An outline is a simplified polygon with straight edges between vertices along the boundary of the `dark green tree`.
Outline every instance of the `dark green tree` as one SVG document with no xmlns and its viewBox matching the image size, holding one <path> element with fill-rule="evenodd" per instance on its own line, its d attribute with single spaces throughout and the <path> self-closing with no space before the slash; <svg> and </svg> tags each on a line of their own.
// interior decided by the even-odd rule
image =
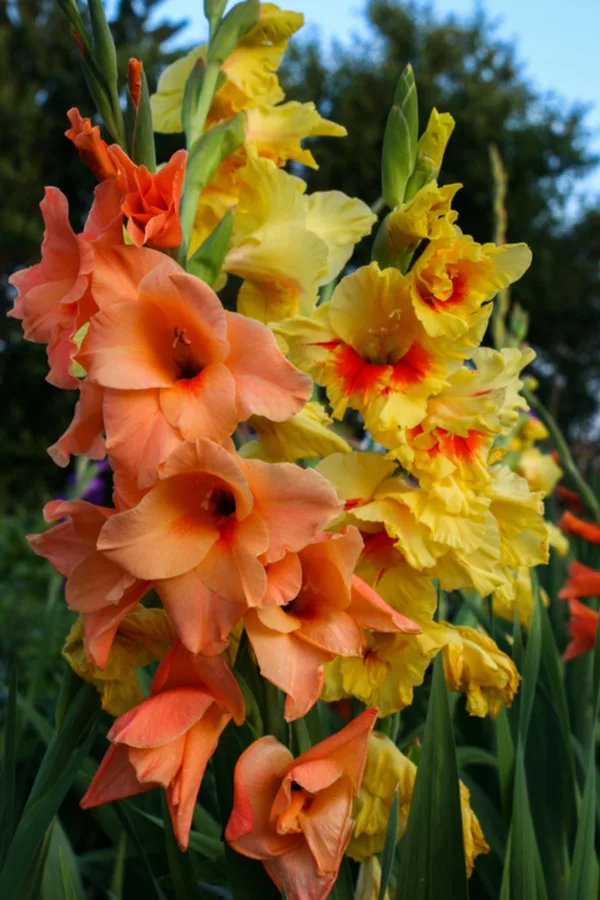
<svg viewBox="0 0 600 900">
<path fill-rule="evenodd" d="M 39 261 L 43 226 L 39 208 L 44 185 L 57 185 L 69 198 L 72 227 L 80 229 L 90 204 L 95 181 L 63 134 L 69 126 L 65 111 L 76 105 L 83 115 L 93 116 L 94 108 L 86 87 L 69 24 L 55 0 L 0 0 L 0 215 L 0 401 L 3 412 L 0 428 L 0 507 L 31 503 L 32 495 L 55 492 L 64 484 L 65 476 L 47 457 L 44 449 L 60 435 L 68 423 L 75 400 L 74 393 L 57 390 L 44 381 L 47 370 L 44 348 L 22 341 L 19 323 L 5 317 L 14 293 L 7 283 L 11 272 Z M 167 54 L 163 45 L 177 34 L 184 22 L 153 24 L 161 0 L 120 0 L 112 25 L 123 76 L 130 56 L 141 58 L 152 87 L 162 66 L 177 54 Z"/>
<path fill-rule="evenodd" d="M 466 20 L 436 15 L 432 7 L 421 2 L 371 1 L 366 7 L 367 36 L 327 53 L 318 40 L 294 44 L 286 72 L 288 96 L 302 100 L 315 100 L 324 114 L 347 127 L 349 136 L 343 141 L 321 141 L 318 152 L 319 171 L 306 173 L 311 190 L 336 188 L 372 203 L 380 194 L 379 172 L 383 130 L 399 73 L 409 61 L 415 68 L 422 128 L 433 106 L 454 116 L 457 125 L 445 156 L 442 174 L 444 183 L 461 182 L 465 187 L 455 198 L 462 229 L 484 243 L 494 237 L 493 192 L 488 145 L 496 143 L 508 173 L 508 240 L 525 240 L 535 253 L 532 268 L 513 291 L 513 296 L 531 315 L 529 339 L 539 353 L 537 368 L 543 394 L 574 438 L 592 434 L 600 380 L 600 343 L 597 325 L 600 308 L 600 209 L 585 207 L 576 193 L 577 182 L 596 164 L 589 148 L 585 106 L 539 92 L 528 82 L 514 46 L 499 39 L 494 23 L 481 11 Z"/>
</svg>

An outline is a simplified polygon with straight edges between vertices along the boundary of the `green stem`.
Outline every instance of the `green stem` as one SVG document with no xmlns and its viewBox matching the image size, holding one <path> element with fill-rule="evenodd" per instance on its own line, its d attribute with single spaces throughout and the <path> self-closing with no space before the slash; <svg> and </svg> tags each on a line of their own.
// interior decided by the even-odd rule
<svg viewBox="0 0 600 900">
<path fill-rule="evenodd" d="M 301 718 L 292 723 L 292 728 L 298 756 L 309 750 L 312 745 L 308 731 L 305 719 Z"/>
<path fill-rule="evenodd" d="M 204 128 L 217 88 L 220 72 L 220 67 L 218 64 L 209 62 L 205 70 L 197 108 L 193 118 L 191 131 L 188 142 L 188 149 L 191 154 L 194 143 L 203 135 Z"/>
<path fill-rule="evenodd" d="M 265 679 L 263 684 L 264 692 L 265 724 L 265 733 L 273 736 L 279 740 L 282 738 L 282 731 L 283 719 L 281 705 L 281 694 L 278 688 Z"/>
<path fill-rule="evenodd" d="M 556 450 L 565 473 L 579 495 L 595 522 L 600 523 L 600 504 L 594 493 L 583 477 L 575 462 L 565 439 L 553 416 L 531 391 L 523 389 L 523 394 L 528 403 L 548 430 L 551 440 Z"/>
</svg>

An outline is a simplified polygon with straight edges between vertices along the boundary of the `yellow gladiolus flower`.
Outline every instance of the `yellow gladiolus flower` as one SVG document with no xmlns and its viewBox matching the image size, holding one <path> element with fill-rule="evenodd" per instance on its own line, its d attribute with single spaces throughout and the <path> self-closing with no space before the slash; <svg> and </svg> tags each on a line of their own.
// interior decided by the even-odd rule
<svg viewBox="0 0 600 900">
<path fill-rule="evenodd" d="M 224 271 L 244 279 L 238 298 L 238 312 L 264 322 L 276 321 L 298 313 L 311 314 L 316 304 L 319 286 L 337 275 L 352 253 L 354 244 L 369 232 L 375 219 L 366 204 L 336 192 L 304 196 L 306 183 L 278 168 L 271 161 L 249 157 L 246 166 L 237 173 L 239 181 L 239 201 L 236 214 L 231 248 L 225 260 Z"/>
<path fill-rule="evenodd" d="M 411 304 L 408 279 L 395 269 L 380 269 L 377 263 L 371 263 L 341 280 L 329 302 L 320 307 L 311 318 L 298 317 L 280 322 L 274 330 L 286 346 L 292 362 L 312 375 L 317 383 L 325 387 L 332 406 L 334 418 L 342 418 L 349 406 L 362 413 L 368 428 L 390 430 L 403 426 L 414 427 L 424 418 L 428 397 L 441 391 L 447 384 L 447 375 L 457 367 L 440 354 L 438 345 L 429 338 L 415 315 Z"/>
<path fill-rule="evenodd" d="M 518 411 L 526 403 L 519 393 L 522 386 L 519 373 L 535 356 L 533 350 L 505 349 L 500 351 L 480 347 L 472 353 L 475 368 L 462 366 L 448 378 L 448 386 L 427 401 L 426 416 L 414 429 L 399 429 L 388 433 L 376 430 L 373 436 L 414 475 L 418 477 L 422 487 L 431 490 L 439 482 L 450 477 L 460 491 L 463 485 L 482 484 L 490 480 L 489 466 L 489 452 L 496 436 L 506 432 L 518 417 Z"/>
<path fill-rule="evenodd" d="M 476 243 L 470 236 L 460 235 L 453 239 L 432 241 L 415 263 L 409 275 L 412 301 L 417 316 L 429 336 L 436 338 L 447 338 L 451 343 L 453 352 L 460 356 L 470 355 L 467 350 L 478 345 L 482 339 L 491 311 L 490 301 L 501 291 L 520 278 L 531 264 L 531 252 L 525 244 L 508 244 L 498 247 L 491 243 L 483 245 Z"/>
<path fill-rule="evenodd" d="M 511 438 L 508 449 L 512 451 L 522 452 L 532 447 L 537 441 L 541 441 L 548 438 L 549 434 L 546 428 L 540 420 L 531 412 L 523 419 L 515 433 Z"/>
<path fill-rule="evenodd" d="M 389 815 L 395 791 L 398 790 L 399 806 L 397 839 L 402 838 L 407 826 L 417 773 L 417 766 L 395 746 L 390 739 L 375 731 L 369 739 L 367 761 L 359 795 L 352 814 L 356 822 L 347 853 L 353 858 L 360 861 L 367 860 L 383 850 Z M 470 805 L 470 792 L 464 784 L 459 782 L 465 858 L 468 876 L 472 874 L 476 857 L 490 849 L 486 842 L 479 822 Z"/>
<path fill-rule="evenodd" d="M 246 458 L 256 458 L 271 462 L 295 462 L 302 459 L 324 458 L 333 453 L 349 453 L 351 448 L 344 439 L 329 428 L 332 422 L 322 405 L 317 402 L 309 402 L 299 413 L 282 423 L 276 423 L 262 417 L 254 416 L 249 419 L 249 423 L 256 433 L 258 440 L 245 443 L 240 449 L 240 454 Z"/>
<path fill-rule="evenodd" d="M 563 476 L 563 471 L 551 454 L 542 453 L 538 448 L 532 447 L 522 452 L 515 467 L 515 471 L 525 479 L 532 491 L 539 491 L 545 497 L 551 494 Z"/>
<path fill-rule="evenodd" d="M 381 883 L 381 867 L 378 859 L 375 855 L 364 861 L 360 867 L 354 895 L 354 900 L 379 900 Z M 385 891 L 384 900 L 390 900 L 390 894 L 389 889 Z"/>
<path fill-rule="evenodd" d="M 493 594 L 493 611 L 496 616 L 512 623 L 514 619 L 514 613 L 516 609 L 519 621 L 524 628 L 529 627 L 534 604 L 534 598 L 531 580 L 530 569 L 526 566 L 521 566 L 517 571 L 516 577 Z M 542 601 L 545 607 L 549 607 L 549 598 L 547 592 L 541 587 L 540 592 Z"/>
<path fill-rule="evenodd" d="M 262 105 L 247 110 L 245 114 L 245 126 L 246 144 L 256 155 L 273 161 L 278 166 L 284 166 L 290 159 L 312 168 L 319 168 L 311 152 L 303 148 L 301 142 L 306 138 L 318 136 L 344 137 L 348 133 L 344 127 L 321 117 L 313 103 L 300 103 L 295 100 L 275 106 Z"/>
<path fill-rule="evenodd" d="M 545 523 L 548 535 L 549 546 L 554 549 L 560 557 L 564 557 L 568 554 L 570 546 L 569 541 L 565 533 L 558 528 L 555 524 L 549 521 L 545 520 Z"/>
<path fill-rule="evenodd" d="M 95 687 L 101 695 L 103 709 L 115 717 L 122 715 L 144 700 L 135 669 L 146 665 L 164 655 L 175 636 L 175 632 L 167 613 L 161 609 L 149 609 L 139 606 L 122 620 L 111 648 L 106 669 L 100 669 L 88 660 L 83 641 L 83 616 L 78 617 L 68 635 L 62 652 L 63 656 L 78 676 Z"/>
<path fill-rule="evenodd" d="M 455 121 L 450 113 L 440 113 L 433 107 L 425 132 L 421 136 L 417 145 L 417 155 L 430 160 L 433 172 L 437 173 L 441 167 L 442 160 L 450 137 L 455 125 Z"/>
<path fill-rule="evenodd" d="M 446 681 L 449 690 L 463 692 L 467 697 L 467 711 L 474 716 L 495 718 L 502 707 L 510 707 L 519 685 L 520 676 L 512 660 L 498 648 L 495 642 L 481 631 L 469 627 L 453 626 L 444 622 L 447 632 L 448 642 L 443 651 L 444 666 Z"/>
<path fill-rule="evenodd" d="M 493 466 L 491 482 L 483 489 L 490 502 L 490 511 L 500 525 L 500 549 L 501 559 L 504 565 L 516 568 L 523 566 L 533 567 L 547 562 L 549 553 L 547 528 L 543 516 L 544 512 L 542 494 L 538 492 L 531 492 L 525 480 L 504 465 Z"/>
<path fill-rule="evenodd" d="M 244 38 L 221 67 L 227 78 L 215 96 L 208 119 L 208 125 L 232 117 L 238 112 L 256 105 L 271 105 L 282 102 L 284 95 L 275 74 L 284 56 L 289 38 L 302 26 L 304 19 L 302 14 L 280 10 L 275 4 L 261 4 L 259 22 Z M 182 131 L 181 113 L 185 83 L 197 59 L 206 57 L 206 45 L 195 49 L 168 67 L 159 78 L 156 94 L 151 97 L 153 121 L 155 131 L 166 133 Z"/>
<path fill-rule="evenodd" d="M 454 224 L 458 216 L 457 212 L 451 209 L 452 200 L 462 185 L 454 184 L 440 187 L 433 180 L 419 190 L 411 201 L 395 208 L 386 219 L 386 229 L 387 245 L 390 252 L 395 255 L 403 250 L 414 251 L 421 241 L 427 239 L 452 239 L 455 235 Z"/>
</svg>

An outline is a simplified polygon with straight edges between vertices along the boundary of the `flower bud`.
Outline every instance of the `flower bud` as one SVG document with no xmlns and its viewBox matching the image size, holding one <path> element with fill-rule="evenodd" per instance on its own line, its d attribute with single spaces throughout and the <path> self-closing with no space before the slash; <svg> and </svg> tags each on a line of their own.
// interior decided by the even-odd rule
<svg viewBox="0 0 600 900">
<path fill-rule="evenodd" d="M 409 63 L 400 77 L 394 97 L 394 102 L 389 114 L 384 137 L 382 157 L 382 195 L 387 206 L 394 208 L 403 201 L 406 186 L 414 167 L 417 149 L 418 119 L 417 94 L 413 71 Z"/>
</svg>

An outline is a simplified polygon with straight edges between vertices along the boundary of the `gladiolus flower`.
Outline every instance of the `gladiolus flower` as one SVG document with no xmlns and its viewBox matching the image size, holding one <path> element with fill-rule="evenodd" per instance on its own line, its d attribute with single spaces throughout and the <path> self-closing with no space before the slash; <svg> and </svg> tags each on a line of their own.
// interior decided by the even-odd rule
<svg viewBox="0 0 600 900">
<path fill-rule="evenodd" d="M 565 585 L 558 595 L 560 599 L 569 599 L 583 597 L 591 597 L 600 596 L 600 572 L 593 569 L 577 561 L 573 561 L 569 567 L 569 577 Z"/>
<path fill-rule="evenodd" d="M 580 495 L 576 492 L 560 484 L 557 488 L 557 495 L 576 512 L 582 512 L 584 508 Z"/>
<path fill-rule="evenodd" d="M 452 626 L 444 622 L 447 632 L 448 642 L 443 652 L 444 666 L 446 681 L 449 691 L 462 691 L 467 697 L 467 710 L 471 715 L 495 719 L 502 706 L 510 707 L 519 685 L 520 676 L 512 660 L 500 650 L 492 639 L 478 630 L 468 627 Z"/>
<path fill-rule="evenodd" d="M 66 578 L 65 599 L 70 609 L 84 614 L 83 638 L 86 654 L 91 663 L 101 669 L 106 667 L 111 647 L 120 623 L 126 615 L 132 611 L 149 588 L 148 583 L 134 578 L 96 549 L 96 542 L 103 525 L 116 511 L 81 501 L 69 501 L 55 500 L 44 506 L 44 518 L 48 523 L 67 518 L 43 533 L 29 536 L 28 542 L 36 554 L 47 559 L 59 574 Z"/>
<path fill-rule="evenodd" d="M 91 170 L 100 182 L 110 178 L 116 178 L 118 174 L 118 168 L 108 146 L 101 136 L 99 125 L 93 126 L 90 119 L 82 117 L 77 108 L 73 108 L 66 112 L 72 127 L 65 132 L 66 137 L 73 142 L 82 160 Z"/>
<path fill-rule="evenodd" d="M 433 180 L 421 188 L 410 202 L 396 207 L 385 220 L 388 253 L 396 255 L 405 250 L 412 253 L 423 239 L 446 239 L 455 237 L 454 224 L 459 214 L 451 208 L 452 200 L 462 185 L 456 184 L 440 187 Z"/>
<path fill-rule="evenodd" d="M 210 441 L 201 439 L 185 443 L 172 453 L 161 468 L 159 483 L 149 491 L 135 508 L 112 517 L 98 539 L 98 549 L 134 577 L 152 580 L 184 643 L 192 652 L 215 653 L 223 651 L 228 635 L 248 606 L 261 606 L 267 594 L 268 580 L 265 565 L 280 563 L 288 553 L 297 553 L 324 528 L 340 508 L 334 490 L 319 474 L 287 464 L 270 464 L 255 460 L 245 460 Z"/>
<path fill-rule="evenodd" d="M 419 634 L 420 627 L 388 606 L 364 581 L 353 574 L 363 544 L 357 529 L 351 527 L 338 534 L 323 534 L 299 551 L 295 564 L 296 571 L 286 579 L 287 591 L 277 599 L 278 605 L 266 605 L 259 609 L 250 610 L 245 616 L 244 623 L 262 674 L 287 694 L 284 717 L 289 721 L 304 716 L 318 699 L 323 683 L 324 663 L 337 657 L 361 656 L 364 648 L 363 628 L 377 628 L 380 632 Z M 292 560 L 288 559 L 285 566 L 293 571 Z M 278 571 L 274 575 L 279 588 Z"/>
<path fill-rule="evenodd" d="M 585 521 L 573 515 L 570 511 L 566 511 L 562 516 L 558 524 L 560 529 L 568 534 L 575 535 L 592 544 L 596 545 L 600 545 L 600 525 Z"/>
<path fill-rule="evenodd" d="M 511 623 L 514 623 L 514 614 L 516 609 L 519 621 L 523 627 L 529 628 L 535 602 L 529 566 L 522 566 L 517 569 L 516 578 L 499 588 L 493 595 L 493 611 L 495 616 Z M 540 595 L 543 605 L 547 608 L 550 602 L 546 589 L 540 588 Z"/>
<path fill-rule="evenodd" d="M 382 431 L 415 426 L 425 417 L 428 397 L 438 393 L 448 384 L 446 379 L 452 368 L 429 338 L 415 315 L 411 304 L 407 278 L 395 269 L 380 270 L 377 263 L 372 263 L 343 278 L 329 302 L 321 306 L 311 318 L 299 316 L 278 323 L 273 329 L 287 346 L 289 358 L 325 388 L 333 409 L 334 418 L 341 419 L 349 406 L 363 414 L 367 427 Z"/>
<path fill-rule="evenodd" d="M 264 417 L 252 416 L 248 422 L 256 434 L 258 441 L 250 441 L 242 446 L 240 452 L 246 458 L 257 458 L 272 462 L 295 462 L 302 459 L 322 458 L 334 453 L 349 453 L 351 448 L 343 438 L 328 427 L 332 421 L 321 404 L 311 400 L 299 413 L 282 423 L 273 423 Z"/>
<path fill-rule="evenodd" d="M 84 809 L 132 796 L 161 786 L 165 789 L 176 838 L 182 850 L 187 848 L 194 807 L 206 766 L 216 748 L 220 734 L 232 718 L 238 725 L 243 722 L 245 715 L 243 696 L 235 678 L 224 660 L 220 657 L 210 659 L 190 654 L 177 641 L 163 659 L 153 679 L 150 698 L 115 721 L 107 736 L 113 745 L 107 752 L 81 804 Z"/>
<path fill-rule="evenodd" d="M 446 338 L 455 343 L 451 352 L 464 356 L 468 355 L 468 349 L 479 344 L 491 313 L 490 301 L 501 291 L 520 278 L 531 264 L 531 252 L 525 244 L 506 244 L 497 248 L 494 244 L 479 245 L 469 236 L 461 235 L 451 240 L 440 240 L 430 242 L 411 270 L 409 277 L 412 302 L 417 316 L 430 336 L 436 338 Z"/>
<path fill-rule="evenodd" d="M 564 653 L 564 660 L 568 661 L 594 649 L 598 623 L 598 613 L 575 599 L 568 599 L 570 618 L 567 624 L 571 636 L 571 640 Z"/>
<path fill-rule="evenodd" d="M 79 617 L 68 634 L 62 654 L 75 673 L 85 681 L 94 685 L 102 697 L 102 708 L 114 716 L 121 716 L 143 701 L 144 697 L 139 682 L 136 670 L 163 656 L 169 648 L 175 636 L 173 627 L 165 611 L 160 609 L 147 609 L 139 605 L 120 622 L 104 669 L 100 668 L 89 659 L 84 644 L 84 617 Z"/>
<path fill-rule="evenodd" d="M 295 759 L 288 749 L 270 735 L 256 741 L 239 757 L 234 774 L 234 807 L 225 832 L 225 838 L 238 853 L 262 861 L 269 875 L 280 890 L 284 887 L 289 900 L 324 900 L 332 890 L 343 855 L 351 836 L 354 823 L 351 817 L 353 800 L 358 796 L 366 759 L 368 741 L 376 716 L 376 710 L 367 710 L 343 729 Z"/>
<path fill-rule="evenodd" d="M 563 471 L 550 454 L 543 453 L 537 448 L 530 448 L 521 454 L 515 469 L 518 474 L 525 478 L 531 491 L 540 491 L 544 497 L 550 495 L 563 475 Z"/>
<path fill-rule="evenodd" d="M 114 185 L 107 184 L 98 187 L 95 192 L 93 205 L 83 233 L 76 236 L 69 223 L 67 198 L 56 188 L 47 186 L 44 199 L 40 205 L 45 226 L 41 262 L 11 276 L 9 281 L 18 291 L 14 307 L 7 315 L 22 320 L 25 340 L 46 344 L 50 370 L 46 379 L 55 386 L 70 389 L 78 387 L 77 379 L 71 373 L 72 359 L 77 349 L 74 336 L 96 310 L 90 291 L 90 279 L 94 262 L 94 246 L 97 241 L 112 242 L 115 238 L 115 225 L 120 236 L 120 215 Z"/>
<path fill-rule="evenodd" d="M 73 419 L 64 434 L 47 451 L 56 465 L 64 468 L 68 466 L 72 455 L 83 455 L 95 460 L 103 459 L 106 454 L 105 439 L 104 441 L 103 403 L 104 389 L 88 381 L 84 380 L 79 383 L 79 398 L 76 404 Z"/>
<path fill-rule="evenodd" d="M 118 144 L 107 145 L 101 137 L 98 126 L 92 127 L 90 120 L 81 117 L 78 110 L 74 108 L 67 113 L 73 127 L 66 132 L 67 137 L 72 140 L 82 158 L 100 181 L 107 179 L 114 180 L 121 194 L 120 209 L 127 218 L 127 231 L 133 243 L 140 248 L 145 244 L 157 248 L 167 249 L 178 247 L 182 239 L 179 217 L 179 207 L 188 153 L 183 149 L 176 152 L 167 163 L 154 175 L 144 166 L 135 164 Z M 137 79 L 141 78 L 141 70 L 134 65 L 129 70 L 132 79 L 133 91 L 139 99 L 139 85 Z M 130 62 L 141 65 L 136 59 Z"/>
<path fill-rule="evenodd" d="M 360 861 L 365 860 L 383 850 L 389 814 L 395 791 L 398 790 L 399 802 L 397 839 L 402 838 L 407 826 L 417 773 L 417 766 L 395 746 L 389 738 L 375 731 L 369 738 L 367 761 L 355 812 L 356 822 L 353 835 L 348 848 L 348 855 Z M 470 806 L 470 793 L 464 784 L 459 782 L 465 858 L 469 878 L 472 873 L 475 860 L 477 856 L 490 850 L 486 842 L 478 820 Z"/>
<path fill-rule="evenodd" d="M 219 443 L 231 435 L 238 423 L 255 414 L 282 422 L 299 411 L 310 395 L 311 380 L 292 366 L 281 354 L 270 331 L 262 324 L 225 311 L 218 297 L 207 284 L 184 272 L 165 256 L 146 250 L 142 260 L 138 260 L 139 251 L 107 257 L 106 285 L 96 287 L 95 295 L 102 308 L 93 318 L 77 358 L 92 382 L 105 387 L 104 416 L 109 453 L 118 470 L 123 467 L 142 489 L 155 481 L 157 467 L 182 440 L 206 437 Z M 128 271 L 129 262 L 137 263 L 138 271 Z"/>
<path fill-rule="evenodd" d="M 441 166 L 446 147 L 455 125 L 453 117 L 448 113 L 440 113 L 433 107 L 426 129 L 418 140 L 417 153 L 419 157 L 426 157 L 430 160 L 434 174 L 438 172 Z"/>
</svg>

